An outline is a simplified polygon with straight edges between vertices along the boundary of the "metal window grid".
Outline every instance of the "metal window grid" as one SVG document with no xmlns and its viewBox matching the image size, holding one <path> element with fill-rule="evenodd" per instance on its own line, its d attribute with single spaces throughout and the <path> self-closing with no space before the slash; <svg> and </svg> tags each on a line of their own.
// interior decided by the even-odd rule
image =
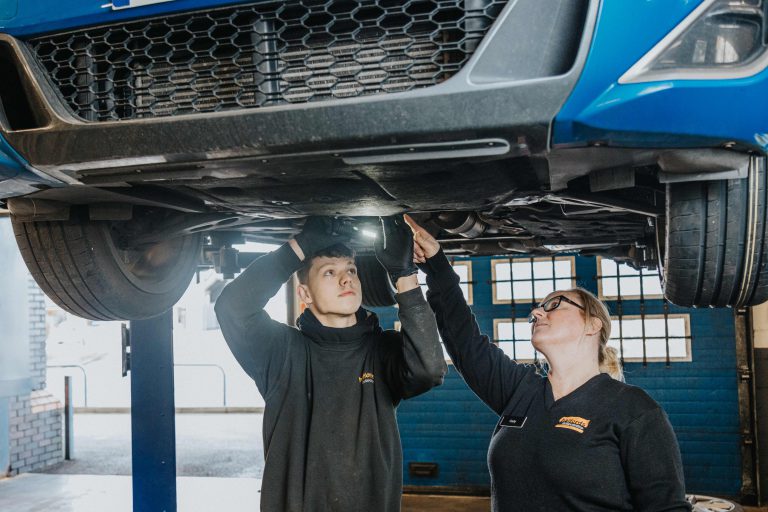
<svg viewBox="0 0 768 512">
<path fill-rule="evenodd" d="M 647 351 L 647 345 L 650 340 L 663 339 L 665 343 L 665 354 L 663 360 L 666 366 L 670 367 L 673 359 L 670 354 L 670 335 L 669 331 L 670 303 L 665 299 L 654 294 L 647 295 L 645 291 L 645 282 L 643 278 L 654 274 L 640 269 L 639 274 L 639 294 L 626 297 L 622 294 L 622 280 L 637 277 L 621 275 L 619 269 L 621 264 L 617 265 L 617 270 L 616 274 L 603 275 L 598 261 L 596 279 L 598 283 L 598 289 L 603 290 L 602 281 L 606 279 L 616 279 L 617 296 L 609 298 L 615 305 L 612 317 L 618 320 L 618 333 L 612 333 L 611 338 L 618 341 L 619 347 L 619 352 L 622 364 L 625 362 L 625 342 L 631 340 L 637 340 L 637 337 L 628 337 L 624 335 L 624 325 L 622 321 L 625 317 L 634 316 L 625 314 L 625 306 L 627 302 L 635 302 L 639 311 L 639 315 L 634 315 L 641 319 L 641 329 L 642 357 L 640 361 L 643 366 L 647 366 L 649 359 Z M 664 319 L 664 336 L 652 336 L 646 333 L 646 319 L 660 316 Z M 661 302 L 662 315 L 648 315 L 648 301 Z M 687 349 L 687 357 L 690 361 L 690 346 L 692 339 L 689 328 L 687 328 L 685 338 Z M 655 356 L 652 360 L 659 360 Z"/>
<path fill-rule="evenodd" d="M 670 305 L 667 301 L 655 294 L 647 295 L 645 291 L 645 278 L 659 274 L 641 270 L 635 275 L 622 275 L 618 267 L 615 274 L 601 274 L 599 259 L 596 259 L 597 273 L 593 278 L 597 283 L 598 290 L 603 290 L 602 279 L 612 279 L 616 280 L 617 297 L 608 297 L 608 302 L 613 303 L 612 319 L 617 320 L 618 329 L 613 330 L 611 340 L 617 343 L 621 362 L 639 362 L 645 367 L 650 362 L 663 361 L 668 368 L 673 361 L 690 361 L 691 345 L 690 323 L 688 315 L 670 313 Z M 530 341 L 530 335 L 521 338 L 516 332 L 515 324 L 527 323 L 527 315 L 536 304 L 539 297 L 516 300 L 514 282 L 522 282 L 550 281 L 553 289 L 563 288 L 557 284 L 564 279 L 556 275 L 555 262 L 564 258 L 555 256 L 547 258 L 512 258 L 492 260 L 494 304 L 508 303 L 510 309 L 508 318 L 498 318 L 494 320 L 494 344 L 508 343 L 511 348 L 512 359 L 518 360 L 518 343 Z M 639 294 L 626 297 L 622 295 L 621 285 L 623 279 L 639 279 Z M 531 265 L 530 278 L 516 280 L 513 274 L 513 263 L 527 262 Z M 685 336 L 670 335 L 670 318 L 685 318 Z M 551 275 L 544 277 L 537 277 L 534 268 L 534 261 L 550 261 L 552 266 Z M 625 343 L 642 343 L 642 357 L 626 359 L 625 354 Z M 670 341 L 684 339 L 686 353 L 684 357 L 672 357 L 670 349 Z M 663 335 L 646 332 L 648 320 L 663 318 L 664 330 Z M 625 319 L 640 319 L 640 336 L 625 334 Z M 496 277 L 495 265 L 499 262 L 509 263 L 510 269 L 510 278 L 501 280 Z M 511 300 L 507 301 L 499 300 L 496 286 L 499 282 L 510 284 Z M 648 344 L 663 339 L 665 348 L 663 357 L 648 354 Z M 511 323 L 511 339 L 499 337 L 499 325 L 505 322 Z M 662 314 L 652 314 L 648 312 L 649 301 L 661 304 Z M 579 280 L 574 271 L 576 265 L 572 265 L 572 284 Z M 539 362 L 539 353 L 534 350 L 533 362 Z M 630 313 L 634 309 L 639 309 L 639 314 Z M 636 308 L 627 307 L 631 301 Z M 531 287 L 535 296 L 535 286 Z"/>
<path fill-rule="evenodd" d="M 491 260 L 492 270 L 492 276 L 493 304 L 509 304 L 510 311 L 508 320 L 504 319 L 497 319 L 494 324 L 494 343 L 501 347 L 500 343 L 511 343 L 513 359 L 518 360 L 517 353 L 517 343 L 522 342 L 530 342 L 530 337 L 523 339 L 516 335 L 514 326 L 515 322 L 527 322 L 526 317 L 542 297 L 536 297 L 536 282 L 550 282 L 553 290 L 557 290 L 565 279 L 570 281 L 569 287 L 575 286 L 576 279 L 575 272 L 575 256 L 553 256 L 541 258 L 517 258 L 495 259 Z M 526 297 L 519 301 L 515 298 L 515 283 L 530 283 L 532 297 Z M 506 321 L 512 322 L 512 339 L 499 339 L 498 330 L 498 321 Z M 530 265 L 530 277 L 515 278 L 513 263 Z M 548 262 L 551 266 L 551 275 L 544 277 L 537 277 L 536 264 L 542 262 Z M 570 262 L 570 273 L 567 277 L 557 275 L 556 263 L 564 261 Z M 498 279 L 496 265 L 505 263 L 509 265 L 510 279 Z M 499 299 L 497 284 L 509 284 L 511 296 L 510 300 Z M 534 362 L 539 361 L 539 353 L 534 350 Z"/>
</svg>

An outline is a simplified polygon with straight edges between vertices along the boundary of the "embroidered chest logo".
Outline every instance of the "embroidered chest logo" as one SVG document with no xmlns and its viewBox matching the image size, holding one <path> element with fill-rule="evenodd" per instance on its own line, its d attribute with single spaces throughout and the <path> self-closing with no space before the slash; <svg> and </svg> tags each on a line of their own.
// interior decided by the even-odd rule
<svg viewBox="0 0 768 512">
<path fill-rule="evenodd" d="M 585 419 L 580 417 L 561 417 L 557 424 L 554 426 L 557 428 L 563 428 L 571 430 L 583 434 L 585 430 L 590 424 L 590 420 Z"/>
<path fill-rule="evenodd" d="M 374 374 L 369 372 L 364 372 L 358 379 L 360 384 L 373 383 L 374 383 Z"/>
</svg>

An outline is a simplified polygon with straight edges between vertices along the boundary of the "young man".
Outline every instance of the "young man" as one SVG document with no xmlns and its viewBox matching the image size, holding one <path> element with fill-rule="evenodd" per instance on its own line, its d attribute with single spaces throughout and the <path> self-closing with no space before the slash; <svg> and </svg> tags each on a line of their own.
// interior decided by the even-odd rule
<svg viewBox="0 0 768 512">
<path fill-rule="evenodd" d="M 383 219 L 384 233 L 376 242 L 376 256 L 396 283 L 401 331 L 382 331 L 375 314 L 361 308 L 362 292 L 351 249 L 339 243 L 346 240 L 332 232 L 330 218 L 310 217 L 300 235 L 280 248 L 254 261 L 239 277 L 225 288 L 216 304 L 216 312 L 226 340 L 239 363 L 254 380 L 265 401 L 263 434 L 266 460 L 261 493 L 262 512 L 388 512 L 400 510 L 402 479 L 402 456 L 395 409 L 401 399 L 416 396 L 441 383 L 446 369 L 433 315 L 418 286 L 413 258 L 413 238 L 402 219 Z M 272 320 L 262 308 L 297 269 L 300 282 L 297 292 L 307 308 L 297 321 L 298 329 Z"/>
</svg>

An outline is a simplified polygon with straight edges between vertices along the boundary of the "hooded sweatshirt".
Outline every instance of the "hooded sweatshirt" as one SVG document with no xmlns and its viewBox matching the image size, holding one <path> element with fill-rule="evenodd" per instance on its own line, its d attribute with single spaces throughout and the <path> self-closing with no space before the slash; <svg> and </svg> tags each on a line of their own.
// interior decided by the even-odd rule
<svg viewBox="0 0 768 512">
<path fill-rule="evenodd" d="M 261 510 L 271 512 L 384 512 L 399 511 L 402 486 L 402 453 L 396 418 L 396 408 L 400 400 L 418 395 L 441 383 L 447 369 L 439 342 L 434 317 L 419 288 L 397 295 L 402 331 L 382 330 L 375 314 L 361 308 L 357 313 L 357 324 L 347 328 L 324 327 L 308 309 L 299 317 L 297 329 L 272 320 L 262 308 L 302 263 L 287 244 L 256 260 L 234 281 L 224 288 L 215 308 L 226 341 L 241 366 L 254 380 L 265 401 L 263 434 L 266 460 L 261 493 Z"/>
</svg>

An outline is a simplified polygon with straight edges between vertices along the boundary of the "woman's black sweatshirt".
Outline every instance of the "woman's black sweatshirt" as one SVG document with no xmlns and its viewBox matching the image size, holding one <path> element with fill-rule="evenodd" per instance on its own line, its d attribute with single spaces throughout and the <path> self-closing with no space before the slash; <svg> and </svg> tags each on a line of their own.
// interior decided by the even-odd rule
<svg viewBox="0 0 768 512">
<path fill-rule="evenodd" d="M 656 402 L 641 389 L 615 380 L 602 373 L 559 400 L 554 400 L 549 380 L 538 375 L 534 366 L 516 363 L 479 331 L 477 323 L 461 292 L 458 279 L 442 250 L 420 267 L 427 274 L 428 300 L 435 313 L 441 337 L 457 370 L 471 388 L 500 418 L 492 435 L 488 456 L 492 488 L 492 508 L 494 512 L 663 511 L 690 511 L 685 498 L 682 465 L 677 441 L 666 415 Z"/>
</svg>

